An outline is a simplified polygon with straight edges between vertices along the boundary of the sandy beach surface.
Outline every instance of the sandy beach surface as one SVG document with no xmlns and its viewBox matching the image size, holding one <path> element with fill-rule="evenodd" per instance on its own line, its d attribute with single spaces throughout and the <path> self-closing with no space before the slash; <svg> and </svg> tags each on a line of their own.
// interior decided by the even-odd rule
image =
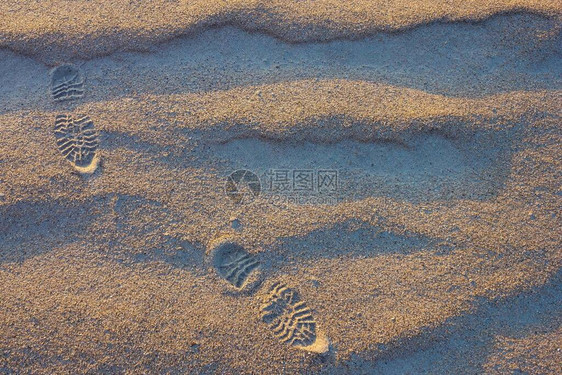
<svg viewBox="0 0 562 375">
<path fill-rule="evenodd" d="M 562 374 L 562 6 L 559 1 L 304 0 L 142 1 L 72 0 L 0 2 L 0 374 Z"/>
</svg>

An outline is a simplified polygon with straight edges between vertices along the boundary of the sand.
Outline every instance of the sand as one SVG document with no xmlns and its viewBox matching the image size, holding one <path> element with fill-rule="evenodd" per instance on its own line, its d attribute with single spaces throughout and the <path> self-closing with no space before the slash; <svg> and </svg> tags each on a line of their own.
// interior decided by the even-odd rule
<svg viewBox="0 0 562 375">
<path fill-rule="evenodd" d="M 276 1 L 171 2 L 29 1 L 0 3 L 0 50 L 0 312 L 0 373 L 244 373 L 406 374 L 497 373 L 559 374 L 562 370 L 561 287 L 562 78 L 560 5 L 555 1 L 389 2 Z M 315 178 L 317 191 L 271 191 L 286 171 Z M 337 190 L 320 190 L 319 180 L 336 172 Z M 287 321 L 301 322 L 296 331 Z"/>
</svg>

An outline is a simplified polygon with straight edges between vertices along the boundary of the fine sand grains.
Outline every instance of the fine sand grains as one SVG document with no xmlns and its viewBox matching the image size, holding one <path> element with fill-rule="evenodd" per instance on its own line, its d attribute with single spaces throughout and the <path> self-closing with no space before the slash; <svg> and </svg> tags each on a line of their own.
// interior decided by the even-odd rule
<svg viewBox="0 0 562 375">
<path fill-rule="evenodd" d="M 560 281 L 555 281 L 562 265 L 560 180 L 562 165 L 560 114 L 560 4 L 550 1 L 272 1 L 52 1 L 25 0 L 0 3 L 0 46 L 10 49 L 1 51 L 0 86 L 0 373 L 174 373 L 277 374 L 414 373 L 559 372 Z M 319 175 L 338 171 L 334 191 L 319 191 Z M 311 194 L 299 190 L 304 182 L 313 182 Z M 162 45 L 156 43 L 181 34 L 189 34 Z M 313 200 L 330 195 L 334 201 Z"/>
</svg>

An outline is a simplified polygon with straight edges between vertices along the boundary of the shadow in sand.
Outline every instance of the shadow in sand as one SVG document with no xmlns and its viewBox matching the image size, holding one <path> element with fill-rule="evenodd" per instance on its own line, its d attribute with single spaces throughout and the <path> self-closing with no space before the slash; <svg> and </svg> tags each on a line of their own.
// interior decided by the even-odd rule
<svg viewBox="0 0 562 375">
<path fill-rule="evenodd" d="M 529 335 L 553 332 L 560 326 L 562 311 L 562 272 L 558 271 L 547 284 L 532 291 L 497 301 L 482 299 L 476 302 L 474 311 L 461 316 L 449 319 L 446 323 L 435 329 L 429 329 L 414 338 L 401 340 L 387 346 L 381 345 L 377 353 L 361 353 L 345 363 L 345 365 L 331 370 L 326 373 L 335 374 L 353 373 L 370 374 L 374 373 L 395 374 L 413 373 L 420 374 L 485 373 L 483 366 L 494 348 L 495 336 L 503 336 L 521 338 Z"/>
<path fill-rule="evenodd" d="M 408 254 L 425 250 L 438 251 L 442 253 L 447 252 L 451 249 L 443 240 L 431 238 L 413 233 L 404 235 L 389 232 L 354 219 L 313 231 L 303 236 L 281 238 L 261 255 L 264 259 L 264 263 L 268 264 L 272 269 L 280 269 L 306 261 L 312 261 L 322 258 L 336 258 L 345 257 L 366 258 L 384 254 Z"/>
<path fill-rule="evenodd" d="M 100 217 L 106 204 L 104 196 L 95 198 L 82 202 L 63 200 L 58 200 L 47 202 L 33 202 L 25 201 L 6 206 L 0 207 L 0 263 L 11 262 L 21 262 L 31 257 L 50 251 L 53 247 L 72 242 L 91 234 L 91 225 Z"/>
</svg>

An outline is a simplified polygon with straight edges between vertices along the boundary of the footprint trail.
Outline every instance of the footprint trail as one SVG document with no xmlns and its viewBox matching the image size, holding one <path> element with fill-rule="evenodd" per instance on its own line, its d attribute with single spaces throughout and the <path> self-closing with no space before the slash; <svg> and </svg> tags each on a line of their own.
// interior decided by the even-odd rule
<svg viewBox="0 0 562 375">
<path fill-rule="evenodd" d="M 70 64 L 65 64 L 54 69 L 51 74 L 51 92 L 52 98 L 56 101 L 61 101 L 78 99 L 84 96 L 84 76 L 78 67 Z"/>
<path fill-rule="evenodd" d="M 318 334 L 316 321 L 311 311 L 295 289 L 290 288 L 279 282 L 277 282 L 272 285 L 261 309 L 262 313 L 262 321 L 267 324 L 277 338 L 282 342 L 294 347 L 321 353 L 327 351 L 329 345 L 327 340 Z"/>
<path fill-rule="evenodd" d="M 85 115 L 80 115 L 76 116 L 70 115 L 57 115 L 55 122 L 55 126 L 54 133 L 58 147 L 63 156 L 72 163 L 77 170 L 82 173 L 93 173 L 97 167 L 98 161 L 97 151 L 99 143 L 98 138 L 98 134 L 91 119 Z"/>
<path fill-rule="evenodd" d="M 252 255 L 247 252 L 242 246 L 232 242 L 228 242 L 220 245 L 214 250 L 213 263 L 218 274 L 232 285 L 238 289 L 244 288 L 250 276 L 259 266 L 259 261 Z"/>
</svg>

